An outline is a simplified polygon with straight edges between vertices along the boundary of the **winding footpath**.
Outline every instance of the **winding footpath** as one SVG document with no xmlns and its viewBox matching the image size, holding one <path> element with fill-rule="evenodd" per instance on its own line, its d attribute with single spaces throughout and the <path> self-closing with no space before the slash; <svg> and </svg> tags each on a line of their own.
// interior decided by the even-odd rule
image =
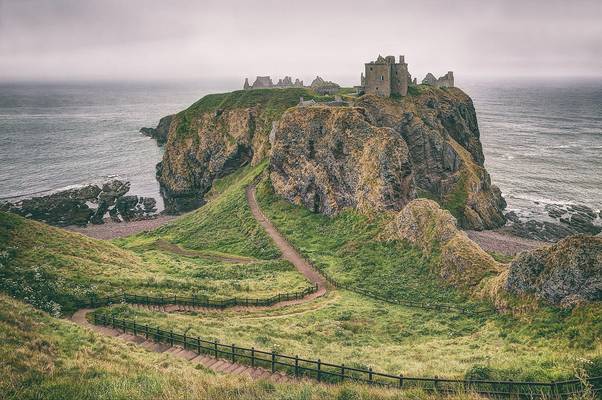
<svg viewBox="0 0 602 400">
<path fill-rule="evenodd" d="M 247 375 L 255 379 L 267 379 L 274 382 L 288 382 L 296 379 L 281 372 L 273 372 L 265 369 L 232 362 L 222 358 L 218 358 L 196 353 L 178 346 L 173 346 L 148 340 L 143 337 L 125 333 L 117 329 L 91 324 L 85 317 L 95 309 L 79 309 L 71 318 L 72 322 L 107 336 L 115 337 L 132 342 L 154 352 L 165 353 L 188 360 L 194 363 L 200 364 L 216 372 L 230 373 L 234 374 Z M 265 216 L 261 210 L 255 196 L 255 186 L 248 186 L 245 191 L 248 204 L 254 217 L 274 242 L 281 252 L 283 258 L 292 263 L 298 271 L 317 287 L 317 291 L 311 293 L 300 299 L 282 301 L 270 306 L 240 306 L 229 308 L 228 311 L 247 310 L 261 310 L 278 308 L 307 302 L 324 295 L 327 290 L 327 283 L 324 277 L 311 266 L 288 242 Z M 191 307 L 176 305 L 168 305 L 157 309 L 164 312 L 192 311 Z M 219 310 L 199 307 L 195 307 L 193 311 L 214 312 L 222 312 Z M 175 251 L 173 247 L 166 243 L 161 243 L 165 250 Z"/>
</svg>

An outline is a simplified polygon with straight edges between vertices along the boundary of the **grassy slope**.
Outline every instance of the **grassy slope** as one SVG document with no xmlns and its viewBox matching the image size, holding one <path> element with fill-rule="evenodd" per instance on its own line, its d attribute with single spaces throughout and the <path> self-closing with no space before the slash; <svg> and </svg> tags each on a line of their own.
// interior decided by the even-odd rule
<svg viewBox="0 0 602 400">
<path fill-rule="evenodd" d="M 440 375 L 460 377 L 477 365 L 483 367 L 490 376 L 517 379 L 550 379 L 570 376 L 577 357 L 590 358 L 600 354 L 601 348 L 596 341 L 595 330 L 599 320 L 592 309 L 585 308 L 568 317 L 557 310 L 544 310 L 541 317 L 532 325 L 494 314 L 481 318 L 476 318 L 386 305 L 343 291 L 338 291 L 327 298 L 293 308 L 240 315 L 236 313 L 190 316 L 167 316 L 121 306 L 111 310 L 118 315 L 177 329 L 188 329 L 196 335 L 225 342 L 279 351 L 350 364 L 368 365 L 393 373 L 403 372 L 414 375 Z M 308 257 L 341 280 L 395 297 L 412 300 L 441 301 L 465 305 L 467 297 L 433 277 L 428 259 L 423 259 L 419 252 L 400 243 L 378 241 L 386 216 L 370 219 L 349 211 L 335 218 L 319 216 L 275 198 L 264 182 L 258 189 L 258 199 L 263 209 L 287 237 Z M 182 228 L 180 220 L 173 222 L 168 230 L 172 241 L 186 240 L 189 247 L 205 247 L 206 235 L 191 221 L 194 215 L 205 226 L 218 225 L 223 219 L 229 227 L 232 216 L 227 213 L 204 212 L 200 208 Z M 233 193 L 220 201 L 238 206 L 219 205 L 222 210 L 237 210 L 236 218 L 253 218 L 249 213 L 240 214 L 245 186 L 230 182 Z M 256 239 L 251 235 L 240 236 L 240 230 L 228 228 L 220 231 L 218 242 L 236 238 L 238 247 L 251 248 Z M 192 229 L 199 229 L 198 235 L 187 234 Z M 240 227 L 252 222 L 240 221 Z M 164 235 L 162 230 L 151 235 Z M 210 202 L 207 207 L 217 207 Z"/>
<path fill-rule="evenodd" d="M 162 295 L 180 294 L 189 295 L 194 293 L 215 298 L 237 296 L 252 298 L 269 297 L 277 293 L 299 291 L 311 285 L 290 263 L 275 259 L 279 252 L 252 217 L 244 199 L 243 185 L 249 182 L 264 167 L 260 166 L 230 178 L 236 182 L 221 193 L 216 193 L 214 201 L 206 207 L 179 220 L 177 224 L 161 229 L 158 235 L 140 235 L 116 242 L 120 247 L 108 242 L 93 239 L 5 213 L 0 213 L 0 250 L 8 250 L 2 262 L 7 267 L 0 270 L 0 288 L 23 298 L 40 307 L 49 311 L 58 304 L 66 311 L 72 311 L 78 298 L 84 298 L 92 294 L 113 294 L 122 290 L 134 293 Z M 154 242 L 159 238 L 173 238 L 179 243 L 190 244 L 192 248 L 201 249 L 209 255 L 230 253 L 260 258 L 249 264 L 216 261 L 208 257 L 187 257 L 158 250 Z"/>
<path fill-rule="evenodd" d="M 164 354 L 151 353 L 130 343 L 96 334 L 66 321 L 54 318 L 12 299 L 0 293 L 0 392 L 5 400 L 19 399 L 72 400 L 102 399 L 145 400 L 208 399 L 217 400 L 246 399 L 395 399 L 408 398 L 406 393 L 354 385 L 336 386 L 325 386 L 312 383 L 286 384 L 274 384 L 264 381 L 252 381 L 244 376 L 218 375 L 186 361 Z M 433 398 L 419 392 L 410 393 L 416 400 Z M 453 398 L 476 398 L 464 395 Z"/>
<path fill-rule="evenodd" d="M 190 249 L 199 249 L 264 259 L 273 259 L 279 257 L 280 253 L 259 224 L 255 221 L 247 204 L 244 189 L 267 166 L 264 162 L 255 167 L 247 167 L 242 169 L 222 182 L 217 182 L 214 188 L 213 200 L 201 208 L 178 219 L 152 232 L 117 241 L 119 245 L 127 247 L 134 245 L 138 241 L 150 238 L 155 239 L 164 239 Z"/>
</svg>

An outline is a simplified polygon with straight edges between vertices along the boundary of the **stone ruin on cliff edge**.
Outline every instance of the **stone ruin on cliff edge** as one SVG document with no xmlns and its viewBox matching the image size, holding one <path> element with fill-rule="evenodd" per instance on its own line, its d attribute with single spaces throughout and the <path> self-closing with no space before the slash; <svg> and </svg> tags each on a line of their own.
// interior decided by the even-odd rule
<svg viewBox="0 0 602 400">
<path fill-rule="evenodd" d="M 248 78 L 245 78 L 243 89 L 246 90 L 254 89 L 271 88 L 283 88 L 304 87 L 303 81 L 299 80 L 298 78 L 293 82 L 291 76 L 285 76 L 284 79 L 280 79 L 275 85 L 270 76 L 257 76 L 256 79 L 252 85 L 249 84 Z"/>
<path fill-rule="evenodd" d="M 411 74 L 408 71 L 408 67 L 403 55 L 399 56 L 399 62 L 396 61 L 394 56 L 389 56 L 383 57 L 379 55 L 376 60 L 365 64 L 365 73 L 361 73 L 361 85 L 355 87 L 358 94 L 373 94 L 384 97 L 399 96 L 406 96 L 410 82 L 416 83 L 416 79 L 412 80 Z M 437 79 L 429 72 L 422 83 L 438 87 L 454 87 L 453 71 L 449 71 L 445 76 Z"/>
</svg>

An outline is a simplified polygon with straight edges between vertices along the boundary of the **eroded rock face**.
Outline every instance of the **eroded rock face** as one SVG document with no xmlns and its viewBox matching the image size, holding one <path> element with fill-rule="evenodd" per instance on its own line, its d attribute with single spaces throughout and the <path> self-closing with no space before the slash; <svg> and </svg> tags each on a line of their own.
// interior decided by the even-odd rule
<svg viewBox="0 0 602 400">
<path fill-rule="evenodd" d="M 551 246 L 522 253 L 511 263 L 506 288 L 510 293 L 519 294 L 531 294 L 552 304 L 564 307 L 572 307 L 581 303 L 602 300 L 602 237 L 597 237 L 582 235 L 577 235 L 563 239 Z"/>
<path fill-rule="evenodd" d="M 162 146 L 167 142 L 170 126 L 173 119 L 174 115 L 170 115 L 165 117 L 161 118 L 156 128 L 148 128 L 144 127 L 140 129 L 140 133 L 150 137 L 156 140 L 158 145 Z"/>
<path fill-rule="evenodd" d="M 363 108 L 318 106 L 292 109 L 284 114 L 276 129 L 270 162 L 272 183 L 276 193 L 294 203 L 306 207 L 315 212 L 332 215 L 347 207 L 351 207 L 366 211 L 399 210 L 415 196 L 407 146 L 401 137 L 390 128 L 376 127 L 368 122 Z"/>
<path fill-rule="evenodd" d="M 438 89 L 434 88 L 426 88 L 419 94 L 410 95 L 399 101 L 373 96 L 363 96 L 355 105 L 365 108 L 374 125 L 392 128 L 402 136 L 408 146 L 416 188 L 419 194 L 436 199 L 455 216 L 462 228 L 481 230 L 503 226 L 506 221 L 502 211 L 506 205 L 499 189 L 491 184 L 490 177 L 484 167 L 484 160 L 475 110 L 471 98 L 457 88 Z"/>
<path fill-rule="evenodd" d="M 446 281 L 455 286 L 470 289 L 475 288 L 480 285 L 484 278 L 494 276 L 503 271 L 504 267 L 485 252 L 462 231 L 457 228 L 456 220 L 449 211 L 442 209 L 435 201 L 424 199 L 416 199 L 411 202 L 400 211 L 395 220 L 393 230 L 398 238 L 409 242 L 416 246 L 428 255 L 439 253 L 440 257 L 437 266 L 441 277 Z"/>
</svg>

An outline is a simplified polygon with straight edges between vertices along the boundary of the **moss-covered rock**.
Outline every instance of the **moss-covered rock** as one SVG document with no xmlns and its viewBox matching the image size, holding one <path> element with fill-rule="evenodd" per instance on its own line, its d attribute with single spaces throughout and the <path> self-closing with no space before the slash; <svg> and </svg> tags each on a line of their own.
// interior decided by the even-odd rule
<svg viewBox="0 0 602 400">
<path fill-rule="evenodd" d="M 504 266 L 496 261 L 475 243 L 467 237 L 465 233 L 457 228 L 455 217 L 448 211 L 441 208 L 436 202 L 426 199 L 418 199 L 409 203 L 397 216 L 395 220 L 395 231 L 400 239 L 408 241 L 422 250 L 424 254 L 433 258 L 440 276 L 454 286 L 466 288 L 474 288 L 480 285 L 484 278 L 495 275 L 504 270 Z"/>
<path fill-rule="evenodd" d="M 552 246 L 521 253 L 511 264 L 508 278 L 505 287 L 511 293 L 521 295 L 530 294 L 555 305 L 569 308 L 584 302 L 602 301 L 602 237 L 597 237 L 582 235 L 576 235 L 562 240 Z"/>
</svg>

